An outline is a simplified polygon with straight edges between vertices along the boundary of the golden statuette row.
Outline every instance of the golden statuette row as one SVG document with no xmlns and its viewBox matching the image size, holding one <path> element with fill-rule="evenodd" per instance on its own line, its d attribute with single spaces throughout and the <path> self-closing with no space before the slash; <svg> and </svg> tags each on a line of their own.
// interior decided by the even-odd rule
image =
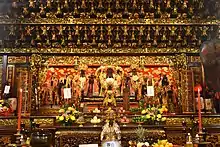
<svg viewBox="0 0 220 147">
<path fill-rule="evenodd" d="M 21 17 L 19 18 L 32 18 L 36 19 L 41 18 L 67 18 L 71 17 L 76 18 L 113 18 L 126 19 L 135 18 L 133 19 L 142 18 L 166 18 L 175 18 L 184 19 L 188 18 L 207 19 L 214 19 L 218 16 L 216 12 L 220 7 L 218 2 L 214 1 L 207 2 L 202 0 L 201 1 L 195 0 L 190 1 L 186 0 L 157 0 L 159 1 L 151 0 L 109 0 L 105 1 L 101 0 L 62 0 L 52 1 L 54 0 L 40 1 L 30 0 L 27 2 L 16 1 L 12 3 L 13 10 L 12 15 Z"/>
<path fill-rule="evenodd" d="M 81 54 L 94 54 L 92 53 L 101 54 L 121 54 L 119 53 L 128 54 L 141 54 L 146 53 L 144 54 L 151 53 L 155 54 L 162 53 L 197 53 L 199 52 L 199 48 L 136 48 L 138 49 L 130 48 L 85 48 L 69 48 L 63 47 L 65 48 L 4 48 L 4 49 L 0 51 L 0 53 L 27 53 L 40 54 L 47 53 L 68 54 L 76 54 L 74 53 Z"/>
<path fill-rule="evenodd" d="M 107 48 L 170 48 L 192 48 L 199 47 L 201 43 L 212 38 L 218 38 L 219 36 L 218 29 L 220 28 L 216 25 L 150 25 L 87 25 L 83 24 L 79 25 L 55 25 L 57 24 L 49 25 L 24 25 L 4 25 L 4 31 L 5 35 L 1 43 L 4 48 L 30 48 L 32 47 L 37 49 L 42 48 L 60 48 L 64 47 L 73 48 Z"/>
</svg>

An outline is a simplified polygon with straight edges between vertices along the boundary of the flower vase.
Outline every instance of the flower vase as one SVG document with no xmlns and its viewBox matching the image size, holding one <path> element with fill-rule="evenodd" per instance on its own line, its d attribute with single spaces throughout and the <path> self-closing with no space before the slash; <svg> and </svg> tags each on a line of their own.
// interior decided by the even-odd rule
<svg viewBox="0 0 220 147">
<path fill-rule="evenodd" d="M 160 122 L 159 121 L 155 121 L 155 125 L 160 125 Z"/>
<path fill-rule="evenodd" d="M 63 123 L 62 122 L 62 126 L 66 127 L 67 126 L 72 126 L 72 124 L 67 122 Z"/>
<path fill-rule="evenodd" d="M 166 125 L 166 121 L 161 121 L 161 125 Z"/>
<path fill-rule="evenodd" d="M 149 125 L 155 125 L 155 121 L 153 120 L 148 120 L 147 123 Z"/>
</svg>

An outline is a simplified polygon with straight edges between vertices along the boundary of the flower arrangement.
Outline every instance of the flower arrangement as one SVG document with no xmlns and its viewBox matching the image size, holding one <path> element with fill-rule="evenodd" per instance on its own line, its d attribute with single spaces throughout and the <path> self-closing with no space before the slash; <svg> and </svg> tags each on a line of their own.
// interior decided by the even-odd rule
<svg viewBox="0 0 220 147">
<path fill-rule="evenodd" d="M 56 121 L 61 124 L 66 126 L 70 126 L 73 125 L 73 124 L 76 120 L 76 116 L 78 113 L 78 112 L 75 107 L 74 105 L 70 106 L 68 105 L 64 105 L 64 107 L 59 110 L 59 114 L 56 118 Z"/>
<path fill-rule="evenodd" d="M 9 103 L 7 101 L 1 100 L 0 101 L 0 115 L 6 116 L 11 112 L 11 108 Z"/>
<path fill-rule="evenodd" d="M 173 147 L 173 144 L 164 139 L 165 140 L 158 140 L 156 143 L 150 144 L 147 142 L 138 142 L 138 143 L 135 141 L 130 141 L 128 142 L 129 146 L 130 147 L 150 147 L 148 146 L 153 147 Z"/>
<path fill-rule="evenodd" d="M 159 123 L 163 122 L 162 123 L 166 121 L 166 117 L 163 116 L 164 113 L 168 111 L 168 109 L 164 106 L 161 107 L 149 107 L 145 109 L 144 108 L 141 112 L 142 116 L 143 114 L 142 119 L 144 116 L 144 122 L 148 123 L 149 124 Z"/>
<path fill-rule="evenodd" d="M 168 140 L 158 140 L 158 142 L 153 144 L 152 146 L 155 147 L 173 147 L 173 144 L 168 142 Z"/>
</svg>

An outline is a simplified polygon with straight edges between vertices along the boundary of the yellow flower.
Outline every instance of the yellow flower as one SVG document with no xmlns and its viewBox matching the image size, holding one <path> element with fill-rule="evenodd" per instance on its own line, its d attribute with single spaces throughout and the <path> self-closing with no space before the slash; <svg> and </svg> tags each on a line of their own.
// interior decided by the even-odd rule
<svg viewBox="0 0 220 147">
<path fill-rule="evenodd" d="M 59 112 L 60 113 L 64 113 L 66 111 L 64 109 L 60 109 Z"/>
<path fill-rule="evenodd" d="M 3 103 L 4 101 L 5 100 L 0 100 L 0 103 Z"/>
<path fill-rule="evenodd" d="M 163 105 L 162 108 L 166 108 L 167 107 Z"/>
<path fill-rule="evenodd" d="M 68 107 L 69 112 L 70 111 L 73 111 L 76 110 L 72 107 Z"/>
<path fill-rule="evenodd" d="M 151 119 L 154 120 L 155 120 L 155 115 L 151 116 Z"/>
<path fill-rule="evenodd" d="M 149 113 L 148 115 L 147 113 L 146 118 L 149 119 L 150 117 Z"/>
<path fill-rule="evenodd" d="M 73 114 L 75 114 L 79 112 L 75 110 L 71 112 L 73 112 Z"/>
<path fill-rule="evenodd" d="M 0 104 L 0 107 L 2 107 L 2 104 Z"/>
<path fill-rule="evenodd" d="M 162 117 L 161 121 L 162 119 L 162 121 L 166 121 L 166 117 Z"/>
<path fill-rule="evenodd" d="M 56 120 L 60 119 L 59 118 L 59 116 L 56 116 Z"/>
<path fill-rule="evenodd" d="M 160 113 L 161 115 L 163 113 L 163 109 L 158 109 L 158 110 Z"/>
<path fill-rule="evenodd" d="M 60 121 L 63 121 L 64 119 L 63 115 L 62 117 L 61 115 L 59 118 Z"/>
<path fill-rule="evenodd" d="M 70 119 L 73 121 L 75 121 L 75 116 L 70 116 Z"/>
<path fill-rule="evenodd" d="M 154 111 L 155 109 L 155 107 L 152 107 L 151 110 Z"/>
<path fill-rule="evenodd" d="M 163 116 L 161 114 L 157 114 L 157 118 L 161 118 Z"/>
<path fill-rule="evenodd" d="M 167 145 L 165 144 L 169 141 L 165 140 L 161 140 L 161 144 L 163 145 Z"/>
</svg>

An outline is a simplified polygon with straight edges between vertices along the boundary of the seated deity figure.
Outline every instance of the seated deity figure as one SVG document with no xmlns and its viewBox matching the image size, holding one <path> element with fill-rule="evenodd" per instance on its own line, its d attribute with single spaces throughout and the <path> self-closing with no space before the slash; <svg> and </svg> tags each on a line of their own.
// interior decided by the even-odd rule
<svg viewBox="0 0 220 147">
<path fill-rule="evenodd" d="M 121 147 L 120 143 L 121 137 L 121 133 L 119 125 L 116 123 L 115 118 L 115 112 L 111 109 L 109 109 L 105 112 L 107 112 L 107 118 L 106 123 L 103 127 L 102 129 L 101 136 L 102 147 L 106 147 L 114 145 L 114 147 Z"/>
<path fill-rule="evenodd" d="M 117 78 L 115 78 L 116 76 L 115 75 L 116 71 L 115 73 L 115 68 L 112 66 L 101 66 L 101 67 L 97 69 L 96 73 L 96 77 L 98 77 L 99 84 L 100 90 L 99 89 L 100 93 L 100 96 L 104 96 L 106 91 L 108 88 L 109 84 L 113 87 L 111 88 L 115 90 L 117 86 L 117 81 L 115 79 Z"/>
</svg>

